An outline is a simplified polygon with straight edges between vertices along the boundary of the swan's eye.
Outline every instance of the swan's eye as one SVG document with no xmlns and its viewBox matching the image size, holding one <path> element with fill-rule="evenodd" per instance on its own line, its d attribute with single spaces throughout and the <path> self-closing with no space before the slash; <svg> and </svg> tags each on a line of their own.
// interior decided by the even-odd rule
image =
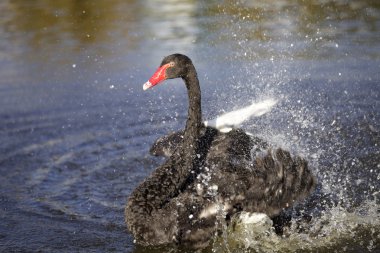
<svg viewBox="0 0 380 253">
<path fill-rule="evenodd" d="M 175 63 L 173 62 L 168 63 L 171 64 L 168 66 L 173 67 L 175 66 Z"/>
</svg>

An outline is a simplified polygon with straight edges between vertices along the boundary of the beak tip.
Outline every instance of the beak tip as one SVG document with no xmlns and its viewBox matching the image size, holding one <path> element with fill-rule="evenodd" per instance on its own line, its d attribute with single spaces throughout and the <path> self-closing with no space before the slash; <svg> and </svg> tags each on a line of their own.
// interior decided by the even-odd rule
<svg viewBox="0 0 380 253">
<path fill-rule="evenodd" d="M 151 82 L 147 81 L 148 82 L 144 83 L 143 88 L 144 91 L 150 88 L 151 86 L 152 88 L 152 86 Z"/>
</svg>

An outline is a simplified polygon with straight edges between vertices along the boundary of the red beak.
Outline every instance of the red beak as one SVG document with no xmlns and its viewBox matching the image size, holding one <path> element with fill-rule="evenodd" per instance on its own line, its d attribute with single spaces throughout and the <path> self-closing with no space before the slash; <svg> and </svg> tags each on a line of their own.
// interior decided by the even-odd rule
<svg viewBox="0 0 380 253">
<path fill-rule="evenodd" d="M 143 90 L 147 90 L 147 89 L 152 87 L 165 80 L 166 80 L 166 70 L 169 66 L 170 68 L 170 63 L 168 63 L 158 68 L 151 78 L 143 85 Z"/>
</svg>

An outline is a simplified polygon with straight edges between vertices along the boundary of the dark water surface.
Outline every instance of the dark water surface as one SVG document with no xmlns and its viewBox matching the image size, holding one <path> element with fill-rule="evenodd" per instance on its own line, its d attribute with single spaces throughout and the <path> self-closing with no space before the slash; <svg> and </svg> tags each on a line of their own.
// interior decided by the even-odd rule
<svg viewBox="0 0 380 253">
<path fill-rule="evenodd" d="M 186 91 L 180 80 L 172 81 L 146 92 L 142 92 L 142 86 L 166 55 L 177 52 L 189 55 L 197 67 L 202 88 L 204 118 L 209 119 L 228 111 L 268 98 L 280 99 L 279 104 L 268 114 L 243 124 L 244 129 L 265 139 L 274 145 L 283 147 L 306 157 L 319 180 L 319 186 L 315 194 L 313 214 L 310 231 L 295 233 L 287 238 L 268 237 L 255 240 L 247 230 L 243 241 L 225 231 L 227 240 L 216 239 L 210 250 L 217 252 L 308 252 L 380 252 L 380 212 L 379 208 L 380 174 L 380 2 L 375 0 L 349 1 L 287 1 L 212 1 L 147 1 L 3 0 L 0 6 L 0 252 L 100 252 L 111 251 L 134 252 L 152 252 L 151 249 L 136 248 L 124 225 L 123 210 L 129 194 L 162 160 L 148 156 L 149 145 L 158 137 L 170 131 L 182 128 L 187 116 Z"/>
</svg>

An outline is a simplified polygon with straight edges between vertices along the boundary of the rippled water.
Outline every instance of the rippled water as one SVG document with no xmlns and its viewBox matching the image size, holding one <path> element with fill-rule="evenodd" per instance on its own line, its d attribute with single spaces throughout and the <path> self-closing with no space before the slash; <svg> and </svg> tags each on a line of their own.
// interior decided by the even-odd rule
<svg viewBox="0 0 380 253">
<path fill-rule="evenodd" d="M 187 106 L 185 89 L 179 81 L 171 81 L 147 92 L 142 92 L 142 85 L 157 67 L 163 56 L 176 52 L 189 55 L 197 67 L 202 87 L 203 111 L 205 120 L 266 98 L 273 98 L 281 100 L 272 112 L 244 124 L 244 129 L 307 158 L 319 180 L 318 189 L 309 201 L 309 211 L 314 217 L 305 230 L 292 226 L 288 236 L 281 238 L 268 231 L 263 236 L 248 228 L 232 233 L 227 228 L 221 238 L 216 238 L 210 250 L 216 252 L 292 252 L 297 251 L 342 252 L 380 252 L 379 190 L 380 182 L 380 6 L 378 1 L 243 1 L 236 3 L 213 1 L 73 1 L 67 0 L 45 1 L 4 1 L 0 2 L 0 211 L 0 251 L 8 252 L 17 251 L 100 251 L 152 252 L 152 249 L 136 248 L 124 225 L 123 210 L 129 194 L 162 160 L 148 156 L 149 145 L 158 137 L 170 131 L 182 128 L 186 119 Z"/>
</svg>

